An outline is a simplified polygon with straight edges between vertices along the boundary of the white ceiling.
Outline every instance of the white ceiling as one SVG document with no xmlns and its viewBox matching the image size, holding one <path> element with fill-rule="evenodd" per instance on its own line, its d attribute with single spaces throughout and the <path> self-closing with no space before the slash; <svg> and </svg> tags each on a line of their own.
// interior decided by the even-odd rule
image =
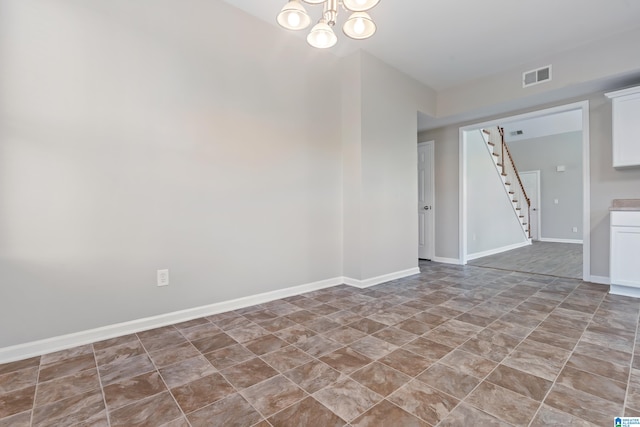
<svg viewBox="0 0 640 427">
<path fill-rule="evenodd" d="M 518 142 L 546 136 L 578 131 L 582 131 L 582 110 L 576 110 L 536 117 L 516 122 L 505 123 L 503 127 L 505 132 L 505 140 L 510 143 Z M 511 135 L 511 133 L 519 130 L 523 131 L 522 135 Z"/>
<path fill-rule="evenodd" d="M 493 74 L 558 53 L 640 27 L 640 0 L 454 0 L 382 0 L 370 13 L 378 27 L 377 33 L 370 39 L 363 41 L 350 40 L 338 30 L 339 41 L 332 51 L 340 57 L 361 48 L 436 90 L 452 87 L 477 78 Z M 275 17 L 287 0 L 224 0 L 227 2 L 277 27 Z M 319 18 L 322 6 L 304 5 L 314 20 Z M 305 44 L 306 31 L 290 34 Z M 338 19 L 340 26 L 347 14 L 342 12 Z"/>
</svg>

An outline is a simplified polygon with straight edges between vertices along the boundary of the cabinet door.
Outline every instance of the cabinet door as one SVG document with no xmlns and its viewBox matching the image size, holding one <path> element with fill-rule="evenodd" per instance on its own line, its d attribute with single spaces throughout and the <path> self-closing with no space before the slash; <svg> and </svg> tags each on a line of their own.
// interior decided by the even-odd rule
<svg viewBox="0 0 640 427">
<path fill-rule="evenodd" d="M 640 262 L 638 261 L 640 252 L 640 227 L 619 227 L 613 226 L 611 229 L 611 269 L 610 273 L 611 279 L 611 283 L 615 285 L 623 285 L 627 286 L 640 287 Z"/>
<path fill-rule="evenodd" d="M 615 99 L 613 103 L 613 166 L 618 167 L 625 166 L 640 165 L 640 94 L 634 94 Z"/>
</svg>

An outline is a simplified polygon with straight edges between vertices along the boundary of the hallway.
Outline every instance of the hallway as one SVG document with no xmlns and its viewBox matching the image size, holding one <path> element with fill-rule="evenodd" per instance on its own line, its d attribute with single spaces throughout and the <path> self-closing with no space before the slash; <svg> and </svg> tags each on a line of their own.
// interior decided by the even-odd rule
<svg viewBox="0 0 640 427">
<path fill-rule="evenodd" d="M 470 261 L 469 265 L 521 272 L 541 274 L 567 278 L 582 279 L 582 245 L 569 243 L 555 243 L 534 241 L 532 245 Z"/>
</svg>

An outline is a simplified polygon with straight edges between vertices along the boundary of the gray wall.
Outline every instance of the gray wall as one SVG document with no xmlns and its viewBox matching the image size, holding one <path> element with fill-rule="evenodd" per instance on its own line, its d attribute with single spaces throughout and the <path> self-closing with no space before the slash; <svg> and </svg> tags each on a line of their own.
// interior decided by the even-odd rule
<svg viewBox="0 0 640 427">
<path fill-rule="evenodd" d="M 417 267 L 418 234 L 416 213 L 417 193 L 417 170 L 407 165 L 417 165 L 416 135 L 417 123 L 417 111 L 435 111 L 435 93 L 397 70 L 365 52 L 358 52 L 342 60 L 343 87 L 342 98 L 343 182 L 343 192 L 344 274 L 348 277 L 361 280 Z"/>
<path fill-rule="evenodd" d="M 456 261 L 459 257 L 459 157 L 459 135 L 458 126 L 449 126 L 418 134 L 418 142 L 434 141 L 435 189 L 434 199 L 435 221 L 435 259 L 442 258 Z"/>
<path fill-rule="evenodd" d="M 584 45 L 569 51 L 556 51 L 542 58 L 536 57 L 530 63 L 492 75 L 487 76 L 456 86 L 438 92 L 438 117 L 462 115 L 472 111 L 491 111 L 485 114 L 497 114 L 532 105 L 532 100 L 545 96 L 547 100 L 553 99 L 553 92 L 562 90 L 563 96 L 559 99 L 566 98 L 571 91 L 575 91 L 573 96 L 577 96 L 578 92 L 585 93 L 582 85 L 589 85 L 601 79 L 637 74 L 640 69 L 640 55 L 637 55 L 637 42 L 640 38 L 640 28 L 616 34 L 606 39 Z M 553 65 L 551 82 L 522 89 L 522 72 L 549 65 Z"/>
<path fill-rule="evenodd" d="M 526 243 L 526 238 L 497 170 L 495 163 L 479 130 L 466 132 L 467 187 L 467 253 L 469 257 L 489 251 L 493 251 L 517 244 L 522 244 Z"/>
<path fill-rule="evenodd" d="M 0 347 L 341 276 L 342 272 L 342 175 L 339 107 L 340 87 L 334 56 L 308 49 L 306 45 L 222 2 L 186 2 L 62 1 L 0 1 L 0 184 L 0 325 Z M 156 288 L 156 269 L 170 268 L 170 287 Z M 250 34 L 244 38 L 228 37 L 232 34 Z"/>
<path fill-rule="evenodd" d="M 435 92 L 363 52 L 340 60 L 329 52 L 310 49 L 304 41 L 219 1 L 190 0 L 158 3 L 154 1 L 7 0 L 0 2 L 0 261 L 0 323 L 14 326 L 0 331 L 2 347 L 343 276 L 364 279 L 417 267 L 416 178 L 416 110 L 435 115 Z M 157 269 L 169 268 L 171 285 L 161 288 L 155 286 Z"/>
<path fill-rule="evenodd" d="M 508 144 L 518 170 L 525 171 L 540 170 L 540 189 L 541 199 L 539 203 L 539 207 L 541 214 L 541 238 L 582 240 L 583 233 L 583 207 L 582 132 L 570 132 L 543 137 L 514 141 Z M 566 172 L 557 172 L 556 167 L 564 164 Z M 579 228 L 577 234 L 572 231 L 573 227 Z M 558 199 L 558 204 L 554 204 L 554 199 Z"/>
<path fill-rule="evenodd" d="M 435 93 L 369 54 L 362 52 L 362 149 L 361 153 L 362 165 L 361 187 L 362 205 L 361 215 L 362 245 L 362 279 L 417 267 L 418 259 L 417 180 L 417 110 L 432 111 L 435 107 Z"/>
<path fill-rule="evenodd" d="M 494 116 L 419 133 L 418 141 L 435 140 L 436 159 L 441 163 L 436 163 L 436 196 L 446 195 L 446 203 L 441 203 L 436 212 L 436 257 L 450 257 L 458 252 L 458 223 L 451 218 L 458 218 L 458 180 L 451 177 L 452 173 L 458 174 L 458 163 L 459 127 L 543 109 L 584 100 L 589 100 L 590 122 L 590 182 L 591 186 L 590 199 L 591 207 L 590 211 L 591 229 L 584 232 L 591 233 L 591 272 L 592 276 L 609 277 L 609 207 L 613 199 L 622 198 L 640 198 L 640 167 L 623 170 L 612 168 L 612 153 L 611 134 L 612 118 L 611 103 L 601 91 L 586 97 L 577 98 L 549 104 L 543 104 L 538 107 L 512 111 L 511 113 Z M 438 171 L 445 172 L 438 175 Z"/>
</svg>

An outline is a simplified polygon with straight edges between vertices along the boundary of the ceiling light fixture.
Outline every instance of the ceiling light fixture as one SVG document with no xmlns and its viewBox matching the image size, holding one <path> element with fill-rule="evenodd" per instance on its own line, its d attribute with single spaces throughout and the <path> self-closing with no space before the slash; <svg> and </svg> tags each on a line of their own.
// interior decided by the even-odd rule
<svg viewBox="0 0 640 427">
<path fill-rule="evenodd" d="M 307 38 L 308 43 L 312 46 L 318 48 L 329 48 L 337 44 L 337 37 L 332 29 L 336 23 L 338 12 L 338 5 L 351 14 L 343 26 L 343 32 L 352 39 L 361 40 L 371 37 L 376 31 L 376 25 L 367 11 L 378 4 L 380 0 L 301 0 L 305 3 L 313 5 L 323 4 L 323 14 L 317 24 L 313 26 Z M 301 30 L 306 28 L 311 24 L 311 19 L 300 0 L 289 0 L 277 16 L 277 22 L 284 28 L 291 30 Z"/>
</svg>

